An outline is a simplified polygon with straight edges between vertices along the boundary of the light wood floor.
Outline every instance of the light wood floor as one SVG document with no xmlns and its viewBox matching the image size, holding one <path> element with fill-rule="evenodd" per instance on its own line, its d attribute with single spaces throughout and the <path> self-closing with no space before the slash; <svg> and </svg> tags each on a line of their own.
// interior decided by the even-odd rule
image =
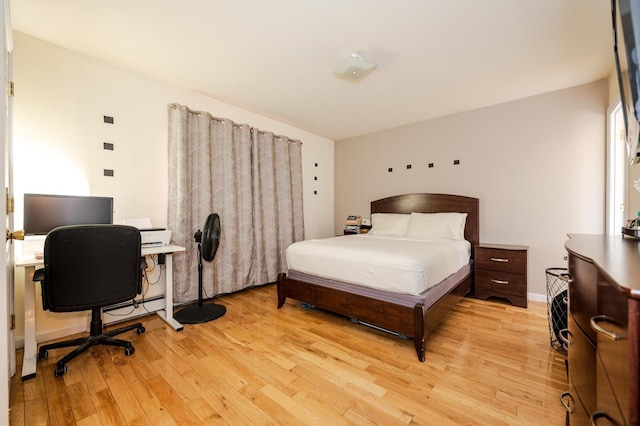
<svg viewBox="0 0 640 426">
<path fill-rule="evenodd" d="M 499 303 L 464 298 L 440 327 L 433 332 L 427 343 L 426 363 L 419 363 L 411 342 L 351 322 L 347 319 L 323 312 L 303 308 L 290 299 L 280 311 L 276 307 L 276 287 L 270 285 L 217 299 L 229 309 L 225 316 L 210 323 L 186 326 L 183 332 L 175 332 L 153 315 L 142 320 L 148 330 L 139 336 L 132 332 L 124 335 L 135 344 L 136 352 L 127 358 L 119 348 L 95 347 L 68 364 L 68 373 L 59 379 L 53 376 L 54 363 L 68 350 L 51 350 L 48 359 L 39 362 L 36 378 L 22 382 L 18 374 L 12 379 L 10 393 L 11 425 L 30 425 L 169 425 L 228 424 L 237 425 L 288 424 L 336 425 L 343 424 L 401 424 L 564 425 L 564 413 L 559 396 L 567 387 L 563 356 L 550 349 L 545 303 L 532 302 L 527 310 Z"/>
</svg>

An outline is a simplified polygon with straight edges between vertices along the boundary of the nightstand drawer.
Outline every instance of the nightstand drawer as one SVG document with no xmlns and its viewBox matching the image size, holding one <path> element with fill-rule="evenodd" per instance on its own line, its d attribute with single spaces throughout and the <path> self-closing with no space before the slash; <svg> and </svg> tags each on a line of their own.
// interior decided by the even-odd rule
<svg viewBox="0 0 640 426">
<path fill-rule="evenodd" d="M 476 247 L 475 256 L 475 268 L 478 269 L 509 272 L 519 274 L 526 274 L 526 266 L 527 254 L 526 250 L 505 250 L 492 248 Z"/>
<path fill-rule="evenodd" d="M 476 269 L 475 274 L 475 291 L 478 293 L 491 293 L 495 295 L 509 295 L 522 296 L 526 297 L 527 289 L 526 275 L 518 274 L 507 272 Z"/>
</svg>

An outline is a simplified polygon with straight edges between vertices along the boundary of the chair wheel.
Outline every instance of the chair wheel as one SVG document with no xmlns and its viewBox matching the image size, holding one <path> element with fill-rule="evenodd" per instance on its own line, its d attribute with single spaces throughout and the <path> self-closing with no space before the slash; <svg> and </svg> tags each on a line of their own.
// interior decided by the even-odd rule
<svg viewBox="0 0 640 426">
<path fill-rule="evenodd" d="M 130 347 L 125 347 L 124 352 L 126 356 L 130 356 L 131 355 L 135 352 L 135 348 L 132 346 Z"/>
<path fill-rule="evenodd" d="M 40 360 L 48 358 L 48 351 L 46 350 L 42 351 L 39 351 L 38 353 L 37 360 Z"/>
<path fill-rule="evenodd" d="M 139 335 L 145 332 L 147 330 L 142 326 L 138 328 L 137 327 L 136 331 L 138 335 Z"/>
<path fill-rule="evenodd" d="M 54 373 L 54 375 L 57 377 L 64 375 L 67 371 L 67 365 L 59 366 L 57 364 Z"/>
</svg>

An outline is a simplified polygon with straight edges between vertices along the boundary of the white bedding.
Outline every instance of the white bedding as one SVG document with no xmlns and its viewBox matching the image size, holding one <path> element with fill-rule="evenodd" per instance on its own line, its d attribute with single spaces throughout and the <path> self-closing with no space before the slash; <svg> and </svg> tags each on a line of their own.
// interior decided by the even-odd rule
<svg viewBox="0 0 640 426">
<path fill-rule="evenodd" d="M 418 295 L 437 284 L 469 263 L 471 245 L 467 240 L 429 239 L 379 235 L 359 234 L 329 238 L 303 241 L 290 245 L 286 252 L 288 268 L 303 273 L 360 285 L 391 292 Z"/>
</svg>

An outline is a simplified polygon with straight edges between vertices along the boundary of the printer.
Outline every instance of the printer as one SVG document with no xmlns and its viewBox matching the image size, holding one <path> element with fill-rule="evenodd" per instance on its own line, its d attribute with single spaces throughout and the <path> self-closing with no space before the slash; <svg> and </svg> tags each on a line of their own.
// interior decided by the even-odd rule
<svg viewBox="0 0 640 426">
<path fill-rule="evenodd" d="M 157 229 L 140 229 L 141 239 L 141 243 L 142 247 L 146 247 L 165 246 L 170 244 L 172 233 L 172 231 L 159 228 Z"/>
<path fill-rule="evenodd" d="M 155 228 L 153 227 L 149 218 L 145 218 L 141 219 L 124 219 L 124 224 L 136 227 L 140 230 L 142 247 L 153 247 L 170 245 L 172 235 L 172 231 L 161 228 Z"/>
</svg>

